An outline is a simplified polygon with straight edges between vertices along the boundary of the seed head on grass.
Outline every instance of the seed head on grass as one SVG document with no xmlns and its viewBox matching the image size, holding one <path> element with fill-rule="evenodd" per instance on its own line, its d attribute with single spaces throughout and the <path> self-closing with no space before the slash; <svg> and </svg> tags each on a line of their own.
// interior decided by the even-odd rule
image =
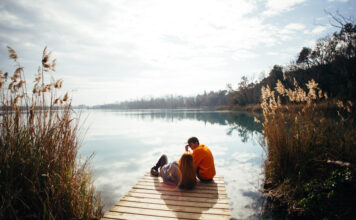
<svg viewBox="0 0 356 220">
<path fill-rule="evenodd" d="M 16 62 L 18 58 L 16 51 L 9 46 L 7 46 L 9 54 L 9 58 L 14 60 Z"/>
</svg>

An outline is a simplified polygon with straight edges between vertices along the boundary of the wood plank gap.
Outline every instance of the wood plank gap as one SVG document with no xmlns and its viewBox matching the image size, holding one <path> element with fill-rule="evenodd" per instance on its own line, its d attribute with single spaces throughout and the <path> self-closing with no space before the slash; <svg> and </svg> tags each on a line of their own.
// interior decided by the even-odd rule
<svg viewBox="0 0 356 220">
<path fill-rule="evenodd" d="M 198 189 L 213 190 L 217 190 L 222 191 L 226 190 L 225 187 L 220 186 L 216 186 L 210 185 L 212 186 L 207 186 L 199 184 L 197 184 L 193 190 Z M 139 185 L 149 187 L 149 186 L 152 187 L 159 187 L 169 185 L 163 182 L 157 183 L 138 182 L 136 185 Z M 184 188 L 183 190 L 185 190 Z"/>
<path fill-rule="evenodd" d="M 190 190 L 174 188 L 165 187 L 162 178 L 150 176 L 150 173 L 146 173 L 130 190 L 118 203 L 112 207 L 110 211 L 106 212 L 102 220 L 117 219 L 133 219 L 137 220 L 168 219 L 212 219 L 216 220 L 223 219 L 230 219 L 231 217 L 228 198 L 225 187 L 224 177 L 220 176 L 216 176 L 212 182 L 206 183 L 198 181 L 198 182 L 195 188 Z"/>
<path fill-rule="evenodd" d="M 113 212 L 110 211 L 104 214 L 107 216 L 113 216 L 111 217 L 105 217 L 103 218 L 116 219 L 125 219 L 125 220 L 129 219 L 140 220 L 147 220 L 166 219 L 178 219 L 174 217 L 168 217 L 170 216 L 163 217 L 155 215 L 140 214 L 134 213 L 121 212 L 117 211 L 113 211 Z M 123 218 L 120 218 L 121 217 Z"/>
<path fill-rule="evenodd" d="M 186 217 L 182 216 L 176 217 L 178 216 L 169 216 L 165 215 L 149 214 L 139 214 L 127 212 L 117 211 L 113 212 L 110 212 L 105 215 L 109 216 L 107 215 L 112 216 L 116 214 L 122 216 L 128 216 L 124 218 L 118 218 L 112 217 L 112 219 L 126 219 L 143 220 L 170 219 L 183 219 L 181 220 L 188 219 L 203 219 L 220 220 L 218 219 L 225 220 L 230 220 L 230 218 L 224 217 L 217 218 L 214 216 L 208 216 L 204 215 L 203 217 L 205 218 L 194 218 L 187 216 Z"/>
<path fill-rule="evenodd" d="M 210 209 L 206 207 L 188 207 L 173 205 L 169 205 L 169 208 L 167 205 L 157 204 L 138 203 L 134 202 L 126 201 L 122 201 L 120 205 L 116 205 L 110 210 L 114 210 L 116 206 L 117 207 L 128 207 L 142 209 L 156 210 L 165 211 L 181 212 L 188 213 L 200 214 L 202 213 L 206 214 L 223 215 L 229 215 L 230 210 L 226 209 L 214 209 L 212 208 Z M 145 204 L 146 206 L 143 205 Z"/>
<path fill-rule="evenodd" d="M 198 215 L 203 215 L 201 214 L 207 215 L 211 215 L 225 217 L 230 216 L 230 214 L 219 213 L 209 212 L 193 212 L 189 211 L 171 210 L 163 209 L 145 208 L 132 206 L 115 206 L 109 211 L 112 212 L 116 212 L 115 209 L 116 207 L 119 208 L 131 208 L 139 210 L 147 210 L 161 212 L 172 212 L 176 214 L 180 214 L 191 215 L 189 214 Z M 135 212 L 131 212 L 131 214 L 138 214 L 140 213 Z"/>
<path fill-rule="evenodd" d="M 224 177 L 222 176 L 216 176 L 212 179 L 224 179 Z M 144 176 L 148 176 L 153 177 L 155 176 L 152 176 L 148 171 L 147 174 L 146 172 Z"/>
<path fill-rule="evenodd" d="M 145 175 L 146 176 L 142 176 L 141 179 L 144 178 L 149 178 L 156 179 L 161 178 L 159 176 Z M 214 180 L 217 181 L 224 181 L 224 178 L 218 178 L 214 177 L 213 180 L 214 182 Z"/>
<path fill-rule="evenodd" d="M 218 195 L 208 194 L 190 193 L 181 194 L 178 192 L 163 191 L 161 192 L 149 190 L 143 189 L 132 189 L 131 192 L 141 192 L 149 194 L 164 195 L 168 195 L 184 197 L 193 197 L 204 198 L 219 199 L 223 199 L 227 198 L 227 195 Z"/>
<path fill-rule="evenodd" d="M 155 194 L 150 194 L 133 192 L 129 192 L 126 196 L 144 198 L 153 198 L 162 197 L 162 199 L 165 199 L 174 198 L 174 200 L 178 200 L 176 196 L 167 195 Z M 181 196 L 180 201 L 200 202 L 204 202 L 215 203 L 215 201 L 214 199 L 205 198 L 187 197 L 182 197 Z M 229 204 L 228 200 L 226 199 L 218 199 L 216 203 L 225 204 Z"/>
<path fill-rule="evenodd" d="M 198 203 L 182 201 L 178 202 L 175 200 L 165 200 L 163 201 L 159 199 L 148 199 L 151 201 L 140 201 L 133 199 L 129 199 L 135 197 L 125 197 L 120 200 L 121 201 L 127 201 L 148 204 L 170 205 L 179 205 L 183 207 L 188 207 L 205 208 L 218 209 L 229 210 L 228 204 L 225 204 L 223 207 L 222 204 L 216 203 Z M 116 206 L 119 206 L 119 203 L 117 203 Z"/>
<path fill-rule="evenodd" d="M 226 192 L 221 192 L 214 190 L 208 191 L 210 190 L 205 190 L 197 189 L 197 188 L 192 192 L 196 193 L 200 193 L 216 195 L 227 195 Z M 161 188 L 156 188 L 148 187 L 140 185 L 136 185 L 132 187 L 136 189 L 144 189 L 160 191 L 170 191 L 172 190 Z M 178 190 L 181 192 L 188 193 L 192 191 L 193 190 L 186 190 L 182 189 L 184 190 Z"/>
</svg>

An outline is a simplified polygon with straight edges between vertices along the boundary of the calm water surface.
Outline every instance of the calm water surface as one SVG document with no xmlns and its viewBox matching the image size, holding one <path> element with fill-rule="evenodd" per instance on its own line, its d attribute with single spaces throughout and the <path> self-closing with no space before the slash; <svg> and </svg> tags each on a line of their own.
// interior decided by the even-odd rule
<svg viewBox="0 0 356 220">
<path fill-rule="evenodd" d="M 217 175 L 224 175 L 232 216 L 237 219 L 259 218 L 261 205 L 260 186 L 263 177 L 262 166 L 265 156 L 264 151 L 258 143 L 261 137 L 260 126 L 254 122 L 253 116 L 242 113 L 223 111 L 191 110 L 132 110 L 128 111 L 108 110 L 91 110 L 83 112 L 81 118 L 86 120 L 83 128 L 88 130 L 79 154 L 86 157 L 94 153 L 94 157 L 91 162 L 91 167 L 94 174 L 96 189 L 102 192 L 102 197 L 105 203 L 105 211 L 121 199 L 130 189 L 156 162 L 162 153 L 166 154 L 170 161 L 177 160 L 184 151 L 184 147 L 187 139 L 192 136 L 197 136 L 202 144 L 208 145 L 214 156 Z"/>
</svg>

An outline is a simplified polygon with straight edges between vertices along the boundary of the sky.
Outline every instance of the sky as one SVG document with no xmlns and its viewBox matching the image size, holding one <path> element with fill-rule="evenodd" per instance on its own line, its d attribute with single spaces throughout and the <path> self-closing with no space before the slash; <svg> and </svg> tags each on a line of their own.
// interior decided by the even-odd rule
<svg viewBox="0 0 356 220">
<path fill-rule="evenodd" d="M 26 79 L 30 84 L 41 62 L 42 52 L 45 46 L 52 52 L 51 56 L 57 60 L 57 71 L 51 76 L 64 81 L 63 91 L 69 91 L 74 105 L 84 104 L 90 106 L 143 98 L 160 97 L 171 95 L 193 96 L 207 92 L 227 89 L 226 85 L 231 84 L 235 89 L 242 76 L 246 76 L 250 81 L 258 80 L 267 75 L 274 65 L 287 65 L 296 58 L 301 49 L 305 46 L 313 48 L 316 41 L 338 30 L 331 25 L 332 19 L 326 12 L 336 13 L 337 11 L 345 17 L 352 17 L 356 8 L 356 0 L 132 0 L 63 0 L 59 1 L 49 0 L 0 0 L 0 70 L 10 72 L 14 71 L 14 65 L 8 58 L 7 46 L 14 48 L 19 56 L 20 65 L 24 66 Z"/>
</svg>

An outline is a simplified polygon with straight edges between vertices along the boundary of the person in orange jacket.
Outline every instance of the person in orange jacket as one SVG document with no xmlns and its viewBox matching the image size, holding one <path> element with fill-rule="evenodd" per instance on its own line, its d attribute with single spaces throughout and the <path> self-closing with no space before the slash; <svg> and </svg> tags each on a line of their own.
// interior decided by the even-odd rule
<svg viewBox="0 0 356 220">
<path fill-rule="evenodd" d="M 193 151 L 192 156 L 193 154 L 193 159 L 194 165 L 197 170 L 196 173 L 197 173 L 197 177 L 202 181 L 211 181 L 215 175 L 216 174 L 213 155 L 212 154 L 210 150 L 206 145 L 200 144 L 199 145 L 199 141 L 197 137 L 192 137 L 188 139 L 188 143 L 185 147 L 185 150 L 189 152 L 190 147 Z"/>
</svg>

